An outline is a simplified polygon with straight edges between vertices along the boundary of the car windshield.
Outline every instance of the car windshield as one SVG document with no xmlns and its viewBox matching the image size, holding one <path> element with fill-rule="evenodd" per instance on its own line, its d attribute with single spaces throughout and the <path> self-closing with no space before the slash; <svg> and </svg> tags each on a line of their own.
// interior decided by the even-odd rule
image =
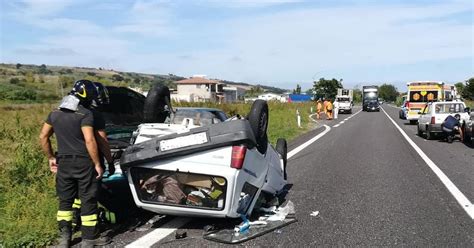
<svg viewBox="0 0 474 248">
<path fill-rule="evenodd" d="M 343 98 L 337 98 L 337 101 L 340 102 L 349 102 L 349 98 L 345 98 L 341 97 Z"/>
<path fill-rule="evenodd" d="M 460 103 L 451 103 L 447 104 L 437 104 L 435 108 L 435 113 L 439 114 L 448 113 L 462 113 L 464 110 L 464 105 Z"/>
</svg>

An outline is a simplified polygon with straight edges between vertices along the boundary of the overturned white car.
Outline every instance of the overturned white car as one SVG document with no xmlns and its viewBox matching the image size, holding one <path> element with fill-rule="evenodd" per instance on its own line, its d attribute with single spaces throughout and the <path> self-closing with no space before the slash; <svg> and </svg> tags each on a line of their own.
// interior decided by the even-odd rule
<svg viewBox="0 0 474 248">
<path fill-rule="evenodd" d="M 150 92 L 145 102 L 144 110 L 146 123 L 140 124 L 132 139 L 132 145 L 123 152 L 120 163 L 127 173 L 129 183 L 135 203 L 138 207 L 162 214 L 186 216 L 217 217 L 238 217 L 242 215 L 250 215 L 259 196 L 264 192 L 270 195 L 278 195 L 286 186 L 286 162 L 287 145 L 285 139 L 279 139 L 275 149 L 267 140 L 268 107 L 266 102 L 261 100 L 255 101 L 246 119 L 238 116 L 226 119 L 214 109 L 194 109 L 197 115 L 193 116 L 175 118 L 169 99 L 169 93 L 166 87 L 154 86 Z"/>
</svg>

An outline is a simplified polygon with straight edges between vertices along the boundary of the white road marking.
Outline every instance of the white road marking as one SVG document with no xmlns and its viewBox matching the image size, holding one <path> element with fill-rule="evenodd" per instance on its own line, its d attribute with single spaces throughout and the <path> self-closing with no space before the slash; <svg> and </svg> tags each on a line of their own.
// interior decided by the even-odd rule
<svg viewBox="0 0 474 248">
<path fill-rule="evenodd" d="M 336 128 L 340 126 L 340 124 L 337 124 L 332 127 L 335 127 Z"/>
<path fill-rule="evenodd" d="M 342 124 L 346 122 L 345 121 L 342 121 L 338 124 Z"/>
<path fill-rule="evenodd" d="M 307 141 L 301 145 L 297 147 L 291 151 L 287 153 L 287 159 L 289 159 L 296 154 L 316 141 L 322 137 L 328 132 L 332 129 L 327 125 L 324 125 L 325 130 L 321 133 L 317 135 L 311 139 Z"/>
<path fill-rule="evenodd" d="M 470 201 L 456 186 L 441 170 L 408 136 L 396 122 L 388 115 L 386 111 L 382 107 L 382 109 L 385 114 L 389 119 L 395 126 L 402 135 L 425 162 L 441 181 L 461 206 L 472 219 L 474 219 L 474 206 Z"/>
<path fill-rule="evenodd" d="M 317 114 L 311 114 L 310 116 L 309 114 L 309 118 L 314 122 L 317 123 L 317 121 L 312 117 L 316 115 Z"/>
<path fill-rule="evenodd" d="M 149 247 L 165 238 L 167 236 L 171 234 L 179 228 L 189 222 L 192 219 L 188 218 L 177 217 L 166 223 L 162 226 L 157 228 L 151 232 L 141 237 L 132 243 L 128 244 L 125 248 L 138 248 Z"/>
</svg>

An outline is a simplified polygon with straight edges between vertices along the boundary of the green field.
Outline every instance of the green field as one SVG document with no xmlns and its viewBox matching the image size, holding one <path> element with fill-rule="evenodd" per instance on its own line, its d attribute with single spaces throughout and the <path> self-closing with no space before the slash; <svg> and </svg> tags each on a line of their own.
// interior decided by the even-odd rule
<svg viewBox="0 0 474 248">
<path fill-rule="evenodd" d="M 0 245 L 7 247 L 42 247 L 52 244 L 56 236 L 56 217 L 57 203 L 54 187 L 54 177 L 49 171 L 46 159 L 42 153 L 38 141 L 40 128 L 49 111 L 53 109 L 57 103 L 51 104 L 10 104 L 2 103 L 0 107 L 0 217 Z M 299 104 L 269 103 L 269 127 L 268 132 L 270 141 L 275 144 L 277 138 L 282 137 L 290 140 L 314 127 L 308 117 L 310 111 L 311 103 Z M 230 116 L 237 114 L 246 115 L 250 108 L 251 104 L 192 104 L 198 106 L 214 107 L 222 109 Z M 296 121 L 296 109 L 301 113 L 303 128 L 298 128 Z"/>
</svg>

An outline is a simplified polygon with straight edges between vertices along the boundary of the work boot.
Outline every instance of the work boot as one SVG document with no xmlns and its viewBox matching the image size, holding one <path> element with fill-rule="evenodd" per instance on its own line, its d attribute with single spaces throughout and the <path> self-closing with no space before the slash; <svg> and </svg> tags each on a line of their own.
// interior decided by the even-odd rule
<svg viewBox="0 0 474 248">
<path fill-rule="evenodd" d="M 72 235 L 71 228 L 67 227 L 62 227 L 60 230 L 60 235 L 57 241 L 58 241 L 58 245 L 55 247 L 62 248 L 69 248 L 70 246 Z"/>
<path fill-rule="evenodd" d="M 81 248 L 92 248 L 95 246 L 103 246 L 108 244 L 112 241 L 111 240 L 109 237 L 105 236 L 103 237 L 99 237 L 97 238 L 92 240 L 88 239 L 83 239 L 81 243 Z"/>
</svg>

